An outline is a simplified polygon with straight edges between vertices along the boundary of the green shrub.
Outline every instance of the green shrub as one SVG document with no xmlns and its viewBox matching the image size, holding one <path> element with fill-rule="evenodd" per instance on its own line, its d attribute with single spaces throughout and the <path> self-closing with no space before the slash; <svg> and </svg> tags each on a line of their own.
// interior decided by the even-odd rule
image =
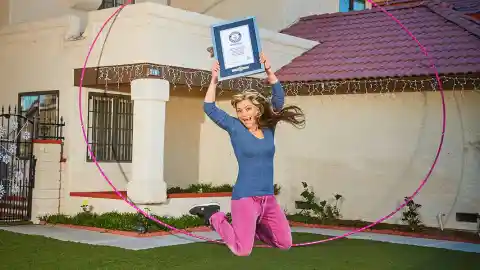
<svg viewBox="0 0 480 270">
<path fill-rule="evenodd" d="M 205 193 L 224 192 L 232 192 L 233 188 L 231 185 L 227 184 L 222 185 L 218 186 L 214 186 L 214 185 L 209 183 L 207 184 L 192 184 L 187 187 L 188 188 L 172 187 L 167 189 L 167 193 L 169 194 L 182 193 Z"/>
<path fill-rule="evenodd" d="M 322 224 L 332 223 L 332 221 L 337 220 L 341 217 L 340 210 L 338 207 L 338 202 L 343 196 L 339 194 L 335 194 L 335 205 L 328 204 L 326 200 L 319 201 L 316 195 L 312 188 L 308 186 L 307 182 L 301 182 L 304 189 L 300 195 L 302 198 L 302 200 L 295 201 L 296 210 L 297 209 L 301 211 L 297 214 L 300 216 L 304 216 L 310 220 L 315 219 L 319 220 L 319 223 Z"/>
<path fill-rule="evenodd" d="M 50 224 L 64 224 L 86 226 L 113 230 L 130 231 L 137 231 L 141 233 L 160 231 L 169 231 L 171 230 L 144 216 L 142 213 L 126 213 L 110 212 L 99 214 L 88 212 L 83 212 L 72 216 L 62 214 L 48 215 L 39 217 L 40 220 Z M 184 229 L 204 226 L 204 220 L 196 216 L 188 215 L 184 215 L 180 217 L 161 217 L 150 214 L 149 215 L 169 225 L 179 229 Z M 231 217 L 230 213 L 227 213 L 227 218 L 231 223 Z M 149 209 L 145 209 L 148 214 Z"/>
<path fill-rule="evenodd" d="M 61 214 L 55 215 L 48 215 L 40 217 L 40 220 L 50 224 L 65 224 L 87 226 L 114 230 L 147 232 L 158 231 L 169 231 L 169 229 L 162 226 L 138 213 L 125 213 L 111 212 L 100 214 L 85 212 L 70 216 Z M 161 217 L 154 215 L 150 215 L 165 223 L 181 229 L 197 227 L 204 225 L 203 220 L 195 216 L 187 215 L 175 218 L 176 217 Z M 144 231 L 141 230 L 143 226 Z"/>
<path fill-rule="evenodd" d="M 402 216 L 401 220 L 404 224 L 408 225 L 411 230 L 414 231 L 419 231 L 422 227 L 423 225 L 420 217 L 419 210 L 420 209 L 422 205 L 416 203 L 408 197 L 404 197 L 404 199 L 407 203 L 402 213 Z"/>
<path fill-rule="evenodd" d="M 206 184 L 192 184 L 190 185 L 186 188 L 175 187 L 171 187 L 167 189 L 167 194 L 189 193 L 206 193 L 227 192 L 232 192 L 233 190 L 233 186 L 228 184 L 224 184 L 219 186 L 215 186 L 212 184 L 208 183 Z M 278 184 L 274 184 L 274 194 L 277 195 L 280 193 L 281 188 Z"/>
</svg>

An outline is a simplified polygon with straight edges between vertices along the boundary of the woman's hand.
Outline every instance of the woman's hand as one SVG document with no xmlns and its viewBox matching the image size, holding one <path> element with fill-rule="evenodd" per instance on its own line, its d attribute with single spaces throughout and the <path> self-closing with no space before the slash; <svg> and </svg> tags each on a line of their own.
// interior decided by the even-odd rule
<svg viewBox="0 0 480 270">
<path fill-rule="evenodd" d="M 262 51 L 260 54 L 260 60 L 263 65 L 264 65 L 265 71 L 267 75 L 267 79 L 270 84 L 275 84 L 278 80 L 274 73 L 271 69 L 271 65 L 268 59 Z"/>
<path fill-rule="evenodd" d="M 216 93 L 216 89 L 218 81 L 219 63 L 218 61 L 215 61 L 212 66 L 211 72 L 211 76 L 212 76 L 210 84 L 207 90 L 205 98 L 205 102 L 212 103 L 210 102 L 215 102 Z"/>
<path fill-rule="evenodd" d="M 260 54 L 260 60 L 262 64 L 264 64 L 265 71 L 266 71 L 268 75 L 268 73 L 271 69 L 271 65 L 268 59 L 262 51 Z"/>
<path fill-rule="evenodd" d="M 211 71 L 211 76 L 212 76 L 211 80 L 211 84 L 215 84 L 215 86 L 218 82 L 218 75 L 220 66 L 218 61 L 215 61 L 213 64 Z"/>
</svg>

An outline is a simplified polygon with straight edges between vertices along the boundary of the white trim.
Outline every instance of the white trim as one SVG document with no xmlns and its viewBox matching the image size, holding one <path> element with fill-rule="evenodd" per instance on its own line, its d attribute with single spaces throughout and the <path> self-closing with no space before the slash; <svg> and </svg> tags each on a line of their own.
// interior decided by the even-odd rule
<svg viewBox="0 0 480 270">
<path fill-rule="evenodd" d="M 210 29 L 212 25 L 222 23 L 228 21 L 213 17 L 172 7 L 161 4 L 149 2 L 141 2 L 134 5 L 129 5 L 122 10 L 122 19 L 136 17 L 137 14 L 145 18 L 145 15 L 168 20 L 171 21 L 176 21 L 183 24 L 195 26 L 196 28 L 201 27 Z M 259 29 L 260 38 L 264 41 L 268 41 L 280 45 L 298 48 L 305 50 L 308 50 L 319 44 L 318 42 L 300 38 L 264 29 Z M 111 16 L 111 10 L 100 10 L 90 12 L 93 21 L 102 20 L 103 23 L 108 11 L 108 16 Z M 205 36 L 210 37 L 210 31 L 205 32 Z"/>
</svg>

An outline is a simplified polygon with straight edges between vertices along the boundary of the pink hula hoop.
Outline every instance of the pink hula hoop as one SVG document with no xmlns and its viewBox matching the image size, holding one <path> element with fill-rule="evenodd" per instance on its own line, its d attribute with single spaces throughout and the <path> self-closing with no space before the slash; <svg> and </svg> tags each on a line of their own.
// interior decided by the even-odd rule
<svg viewBox="0 0 480 270">
<path fill-rule="evenodd" d="M 426 49 L 404 25 L 390 13 L 370 0 L 366 1 L 377 7 L 398 24 L 417 44 L 425 55 L 430 60 L 431 66 L 434 70 L 436 79 L 437 80 L 442 101 L 442 130 L 439 143 L 434 160 L 429 170 L 419 186 L 409 198 L 409 199 L 390 213 L 371 224 L 364 227 L 346 233 L 342 235 L 322 240 L 302 243 L 293 244 L 294 247 L 313 245 L 343 238 L 365 230 L 391 217 L 399 211 L 411 200 L 419 193 L 430 177 L 436 165 L 443 146 L 446 127 L 446 106 L 443 87 L 437 70 L 432 58 L 428 54 Z M 135 204 L 122 195 L 109 179 L 97 161 L 95 156 L 88 142 L 87 134 L 84 125 L 82 105 L 82 87 L 87 63 L 91 53 L 100 35 L 108 22 L 127 5 L 131 3 L 131 0 L 128 0 L 128 2 L 120 7 L 106 20 L 97 34 L 88 52 L 82 69 L 79 88 L 78 101 L 78 105 L 82 132 L 86 144 L 93 161 L 101 174 L 118 196 L 128 204 L 146 217 L 167 228 L 173 231 L 179 232 L 191 237 L 214 243 L 225 244 L 224 242 L 200 236 L 189 232 L 185 230 L 176 228 L 157 219 L 136 206 Z M 260 247 L 271 248 L 268 245 L 255 245 L 255 247 Z"/>
</svg>

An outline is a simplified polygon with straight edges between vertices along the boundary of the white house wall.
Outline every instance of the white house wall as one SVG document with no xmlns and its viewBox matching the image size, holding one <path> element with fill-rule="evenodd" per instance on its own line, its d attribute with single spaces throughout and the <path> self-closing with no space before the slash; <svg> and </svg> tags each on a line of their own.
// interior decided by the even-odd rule
<svg viewBox="0 0 480 270">
<path fill-rule="evenodd" d="M 10 3 L 10 23 L 12 24 L 42 20 L 56 17 L 61 16 L 71 11 L 68 5 L 69 1 L 61 0 L 43 0 L 39 1 L 25 0 L 3 0 Z"/>
<path fill-rule="evenodd" d="M 283 123 L 276 131 L 276 141 L 275 182 L 282 186 L 280 199 L 285 209 L 294 212 L 294 201 L 300 199 L 303 181 L 311 185 L 321 200 L 331 200 L 335 192 L 343 195 L 345 199 L 340 206 L 344 218 L 374 221 L 390 213 L 398 207 L 404 197 L 412 195 L 426 175 L 431 165 L 439 143 L 441 132 L 441 106 L 439 93 L 404 93 L 393 96 L 368 95 L 288 97 L 285 104 L 296 104 L 305 110 L 307 122 L 306 128 L 301 131 Z M 455 212 L 480 212 L 480 154 L 479 150 L 480 126 L 478 119 L 480 112 L 480 93 L 469 91 L 462 94 L 458 91 L 453 97 L 452 92 L 447 93 L 447 128 L 442 154 L 430 179 L 414 200 L 422 205 L 421 213 L 423 221 L 430 226 L 438 226 L 436 215 L 440 213 L 446 214 L 446 227 L 475 229 L 475 224 L 456 223 Z M 217 184 L 234 183 L 237 171 L 237 165 L 227 134 L 208 119 L 201 129 L 199 180 Z M 235 114 L 228 101 L 221 101 L 218 105 L 231 114 Z M 399 222 L 399 213 L 386 222 Z"/>
<path fill-rule="evenodd" d="M 103 41 L 110 25 L 107 25 L 92 52 L 91 60 L 87 66 L 96 66 L 101 51 L 102 55 L 99 65 L 111 65 L 121 63 L 131 63 L 148 62 L 206 70 L 211 69 L 211 60 L 206 50 L 211 44 L 210 26 L 221 21 L 218 19 L 158 4 L 145 3 L 131 6 L 122 11 L 108 35 L 108 39 L 102 52 Z M 269 56 L 273 65 L 280 67 L 288 63 L 294 58 L 318 43 L 261 29 L 260 34 L 264 50 Z M 112 14 L 112 10 L 103 10 L 90 13 L 89 23 L 85 33 L 86 41 L 77 42 L 75 46 L 84 46 L 91 43 L 103 24 L 106 18 Z"/>
<path fill-rule="evenodd" d="M 188 0 L 171 0 L 172 6 L 205 14 L 211 16 L 227 20 L 249 16 L 255 16 L 260 26 L 270 30 L 278 31 L 288 26 L 301 17 L 314 14 L 333 13 L 339 11 L 339 1 L 337 0 L 264 0 L 260 1 L 252 0 L 245 0 L 241 1 L 235 0 L 198 0 L 194 1 Z"/>
<path fill-rule="evenodd" d="M 260 27 L 271 30 L 276 31 L 284 28 L 292 23 L 300 17 L 312 14 L 317 14 L 337 12 L 339 8 L 339 0 L 301 0 L 301 4 L 298 0 L 264 0 L 260 1 L 250 0 L 239 1 L 235 0 L 171 0 L 170 5 L 175 8 L 177 8 L 227 20 L 240 18 L 248 16 L 256 16 Z M 39 1 L 23 0 L 3 0 L 0 4 L 0 27 L 3 25 L 35 21 L 56 17 L 75 12 L 71 9 L 69 4 L 76 1 L 66 0 L 43 0 Z M 148 2 L 166 5 L 169 1 L 167 0 L 136 0 L 137 4 Z M 109 9 L 111 13 L 113 9 Z"/>
<path fill-rule="evenodd" d="M 123 10 L 108 35 L 108 39 L 102 52 L 102 40 L 93 48 L 88 66 L 122 64 L 148 62 L 199 69 L 209 70 L 212 62 L 206 50 L 211 44 L 210 25 L 219 21 L 217 19 L 157 4 L 147 3 L 132 6 L 128 9 Z M 277 67 L 284 65 L 316 44 L 316 43 L 268 31 L 262 30 L 261 35 L 265 50 Z M 88 48 L 106 17 L 110 16 L 111 10 L 102 10 L 90 13 L 89 23 L 85 34 L 86 40 L 66 43 L 64 49 L 70 60 L 70 67 L 82 67 Z M 112 190 L 91 163 L 86 165 L 91 169 L 92 174 L 72 186 L 72 190 L 86 191 L 99 190 Z M 68 120 L 69 125 L 76 127 L 80 126 L 77 108 L 77 90 L 65 92 L 76 111 L 71 111 Z M 106 169 L 111 168 L 113 176 L 107 174 L 121 190 L 126 183 L 124 176 L 120 174 L 117 164 L 101 164 Z M 84 145 L 84 139 L 78 127 L 73 130 L 69 130 L 69 137 L 76 150 L 79 145 Z M 75 155 L 75 164 L 80 163 L 84 160 L 83 148 L 81 155 Z M 88 170 L 82 167 L 75 167 L 75 173 L 82 171 L 84 175 Z M 130 165 L 126 163 L 123 167 L 129 177 Z M 167 111 L 172 109 L 175 105 L 168 105 Z M 110 85 L 109 89 L 114 90 L 115 85 Z M 84 111 L 88 110 L 85 102 Z M 101 52 L 101 60 L 98 61 Z"/>
<path fill-rule="evenodd" d="M 82 67 L 89 48 L 103 21 L 111 15 L 112 10 L 100 10 L 88 14 L 84 39 L 73 41 L 65 40 L 66 33 L 74 33 L 77 16 L 65 16 L 39 21 L 10 25 L 0 29 L 0 80 L 2 81 L 0 105 L 15 105 L 18 101 L 18 93 L 23 92 L 60 90 L 60 115 L 64 117 L 66 124 L 64 132 L 66 138 L 65 142 L 64 155 L 67 161 L 64 167 L 65 183 L 62 188 L 68 193 L 74 191 L 107 191 L 112 189 L 100 174 L 94 164 L 86 162 L 86 146 L 80 127 L 78 104 L 78 88 L 73 86 L 73 69 Z M 146 62 L 209 70 L 212 62 L 206 49 L 210 44 L 210 25 L 220 21 L 214 18 L 151 3 L 132 5 L 122 12 L 111 30 L 100 60 L 102 40 L 93 50 L 87 66 L 127 64 Z M 261 30 L 261 36 L 265 51 L 277 67 L 284 65 L 316 44 L 312 42 L 272 32 Z M 104 171 L 118 189 L 125 190 L 126 180 L 117 163 L 101 163 Z M 87 125 L 87 91 L 92 89 L 83 88 L 83 117 Z M 79 206 L 61 202 L 64 211 L 77 211 Z M 130 179 L 130 164 L 121 164 L 126 176 Z M 109 91 L 115 91 L 114 84 L 109 86 Z"/>
<path fill-rule="evenodd" d="M 340 96 L 289 97 L 286 102 L 300 105 L 307 114 L 307 127 L 301 131 L 282 124 L 277 133 L 276 182 L 283 187 L 280 197 L 284 207 L 293 210 L 293 201 L 299 198 L 302 180 L 311 184 L 321 199 L 329 199 L 336 192 L 346 196 L 341 206 L 344 218 L 374 220 L 391 212 L 405 196 L 411 195 L 427 172 L 433 160 L 440 134 L 440 102 L 438 93 L 404 93 L 394 97 L 354 95 Z M 93 164 L 85 162 L 86 148 L 80 129 L 78 103 L 78 88 L 73 87 L 73 69 L 82 66 L 89 47 L 102 22 L 110 15 L 111 10 L 90 12 L 84 40 L 65 41 L 64 37 L 71 29 L 72 18 L 62 17 L 37 22 L 12 25 L 0 29 L 0 105 L 16 104 L 19 92 L 60 90 L 60 115 L 64 117 L 67 124 L 65 131 L 66 182 L 62 187 L 67 191 L 102 191 L 111 190 Z M 95 47 L 87 66 L 151 62 L 208 70 L 212 62 L 205 50 L 210 44 L 210 25 L 218 19 L 150 3 L 133 5 L 121 13 L 110 34 L 99 63 L 100 47 Z M 440 212 L 447 214 L 446 227 L 474 229 L 474 225 L 455 223 L 455 212 L 479 212 L 480 174 L 478 145 L 480 130 L 480 95 L 476 92 L 457 93 L 455 99 L 450 92 L 447 96 L 448 125 L 443 151 L 436 169 L 428 183 L 415 199 L 422 204 L 422 218 L 429 225 L 436 225 L 436 215 Z M 233 183 L 236 176 L 236 164 L 227 135 L 207 119 L 200 126 L 198 177 L 197 181 L 218 184 Z M 314 45 L 310 42 L 262 30 L 261 34 L 266 53 L 271 57 L 273 66 L 279 68 Z M 181 146 L 177 149 L 167 148 L 166 156 L 175 160 L 166 161 L 166 180 L 176 178 L 179 184 L 185 185 L 195 173 L 176 176 L 173 172 L 182 168 Z M 167 109 L 167 127 L 176 119 L 168 119 L 184 108 L 183 118 L 190 109 L 201 114 L 197 105 L 202 103 L 201 99 L 185 102 L 174 99 Z M 101 163 L 108 176 L 119 189 L 124 189 L 126 182 L 117 163 Z M 78 211 L 80 205 L 76 202 L 72 204 L 61 203 L 67 211 Z M 177 138 L 176 143 L 188 146 L 193 137 Z M 181 136 L 182 132 L 176 129 L 165 137 Z M 219 102 L 220 106 L 233 113 L 227 102 Z M 86 110 L 86 89 L 83 89 L 84 113 Z M 124 163 L 123 168 L 129 178 L 129 165 Z M 197 154 L 192 150 L 183 153 L 190 155 Z M 391 222 L 399 220 L 397 215 Z"/>
</svg>

